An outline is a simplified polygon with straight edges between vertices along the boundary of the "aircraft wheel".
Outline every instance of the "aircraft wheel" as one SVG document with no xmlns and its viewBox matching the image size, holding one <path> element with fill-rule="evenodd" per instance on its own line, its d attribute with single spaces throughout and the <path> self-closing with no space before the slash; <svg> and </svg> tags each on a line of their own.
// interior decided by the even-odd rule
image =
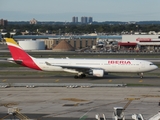
<svg viewBox="0 0 160 120">
<path fill-rule="evenodd" d="M 76 79 L 79 77 L 76 75 L 73 77 Z"/>
<path fill-rule="evenodd" d="M 84 74 L 80 74 L 82 75 L 75 75 L 74 77 L 75 79 L 80 78 L 85 78 L 87 76 Z"/>
<path fill-rule="evenodd" d="M 85 78 L 87 76 L 84 74 L 82 74 L 78 77 L 81 78 Z"/>
<path fill-rule="evenodd" d="M 141 80 L 143 77 L 143 73 L 141 73 Z"/>
<path fill-rule="evenodd" d="M 82 74 L 81 76 L 80 74 L 79 78 L 83 78 Z"/>
<path fill-rule="evenodd" d="M 85 73 L 84 75 L 83 73 L 83 77 L 86 77 Z"/>
<path fill-rule="evenodd" d="M 78 77 L 80 78 L 84 78 L 84 75 L 82 74 Z"/>
</svg>

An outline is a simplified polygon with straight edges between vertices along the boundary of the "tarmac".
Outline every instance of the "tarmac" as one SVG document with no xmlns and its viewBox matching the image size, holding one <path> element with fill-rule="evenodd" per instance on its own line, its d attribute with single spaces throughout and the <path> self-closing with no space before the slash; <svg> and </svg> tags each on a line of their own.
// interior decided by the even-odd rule
<svg viewBox="0 0 160 120">
<path fill-rule="evenodd" d="M 89 76 L 84 79 L 74 79 L 72 75 L 40 75 L 44 72 L 38 72 L 27 68 L 18 68 L 0 68 L 0 72 L 6 72 L 10 73 L 16 71 L 19 73 L 22 72 L 20 75 L 0 74 L 0 119 L 15 119 L 15 116 L 6 114 L 8 113 L 8 108 L 13 108 L 18 107 L 20 114 L 24 115 L 31 119 L 42 120 L 74 120 L 86 118 L 86 120 L 95 120 L 95 115 L 98 114 L 101 118 L 103 113 L 108 120 L 112 118 L 114 107 L 125 107 L 124 113 L 127 120 L 131 120 L 131 115 L 141 113 L 146 120 L 159 112 L 160 110 L 159 101 L 160 103 L 160 86 L 159 75 L 156 73 L 159 73 L 160 69 L 158 69 L 152 73 L 145 73 L 144 79 L 140 79 L 136 74 L 115 74 L 108 75 L 103 78 L 97 78 Z M 32 75 L 29 74 L 27 73 L 32 73 Z M 25 71 L 27 74 L 24 74 Z"/>
<path fill-rule="evenodd" d="M 113 112 L 113 107 L 125 107 L 126 104 L 130 102 L 124 111 L 126 119 L 131 119 L 131 115 L 135 113 L 141 113 L 146 120 L 159 112 L 160 108 L 159 104 L 160 98 L 160 87 L 97 87 L 85 88 L 77 87 L 79 88 L 56 87 L 37 87 L 33 88 L 19 87 L 0 88 L 0 89 L 0 108 L 1 118 L 5 117 L 9 108 L 16 107 L 20 109 L 20 113 L 26 115 L 32 119 L 44 120 L 55 119 L 63 119 L 67 118 L 78 119 L 85 115 L 88 119 L 95 119 L 95 114 L 99 114 L 102 118 L 102 114 L 106 114 L 105 115 L 107 119 L 111 119 Z"/>
</svg>

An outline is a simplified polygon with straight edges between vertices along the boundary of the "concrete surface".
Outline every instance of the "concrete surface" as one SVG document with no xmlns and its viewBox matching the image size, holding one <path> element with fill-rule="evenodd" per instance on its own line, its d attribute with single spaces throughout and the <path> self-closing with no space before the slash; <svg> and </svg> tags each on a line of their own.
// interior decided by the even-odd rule
<svg viewBox="0 0 160 120">
<path fill-rule="evenodd" d="M 7 113 L 7 109 L 11 107 L 19 107 L 21 114 L 33 114 L 40 119 L 54 118 L 74 118 L 78 119 L 84 115 L 85 115 L 89 118 L 94 118 L 97 113 L 101 116 L 103 112 L 107 118 L 111 118 L 113 111 L 113 107 L 123 107 L 127 104 L 130 99 L 132 101 L 128 106 L 124 112 L 127 119 L 131 119 L 131 115 L 135 113 L 139 113 L 143 114 L 144 118 L 147 119 L 156 114 L 160 109 L 159 103 L 160 99 L 160 88 L 158 87 L 103 87 L 81 88 L 77 88 L 55 87 L 38 87 L 34 88 L 16 87 L 12 87 L 10 88 L 0 88 L 0 113 L 5 114 Z"/>
</svg>

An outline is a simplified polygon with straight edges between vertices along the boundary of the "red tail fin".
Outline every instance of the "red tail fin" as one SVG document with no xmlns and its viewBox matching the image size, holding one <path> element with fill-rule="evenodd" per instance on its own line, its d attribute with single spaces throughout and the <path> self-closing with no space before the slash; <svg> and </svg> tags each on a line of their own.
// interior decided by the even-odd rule
<svg viewBox="0 0 160 120">
<path fill-rule="evenodd" d="M 6 41 L 9 49 L 14 60 L 25 60 L 30 58 L 30 57 L 17 43 L 11 38 L 6 38 Z"/>
<path fill-rule="evenodd" d="M 20 64 L 27 67 L 39 70 L 41 70 L 35 63 L 31 56 L 24 51 L 13 39 L 14 38 L 7 38 L 4 40 L 6 40 L 8 47 L 12 56 L 12 57 L 16 63 Z"/>
</svg>

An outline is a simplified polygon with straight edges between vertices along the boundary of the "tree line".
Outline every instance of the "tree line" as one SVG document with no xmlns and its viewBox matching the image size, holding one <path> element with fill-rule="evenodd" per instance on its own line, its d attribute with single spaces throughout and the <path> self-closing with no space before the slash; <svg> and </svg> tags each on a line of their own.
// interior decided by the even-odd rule
<svg viewBox="0 0 160 120">
<path fill-rule="evenodd" d="M 121 34 L 123 32 L 147 32 L 152 31 L 159 32 L 160 30 L 160 25 L 152 25 L 154 24 L 148 25 L 138 25 L 134 24 L 118 25 L 100 25 L 88 25 L 90 24 L 84 25 L 44 25 L 31 25 L 27 24 L 29 25 L 14 25 L 0 26 L 1 32 L 8 32 L 8 34 L 13 31 L 16 30 L 16 35 L 20 35 L 27 30 L 28 32 L 29 30 L 30 34 L 38 34 L 45 33 L 47 32 L 51 34 L 55 34 L 57 35 L 61 34 L 61 35 L 66 33 L 70 34 L 74 35 L 72 34 L 78 35 L 82 34 L 95 33 L 114 34 Z"/>
</svg>

